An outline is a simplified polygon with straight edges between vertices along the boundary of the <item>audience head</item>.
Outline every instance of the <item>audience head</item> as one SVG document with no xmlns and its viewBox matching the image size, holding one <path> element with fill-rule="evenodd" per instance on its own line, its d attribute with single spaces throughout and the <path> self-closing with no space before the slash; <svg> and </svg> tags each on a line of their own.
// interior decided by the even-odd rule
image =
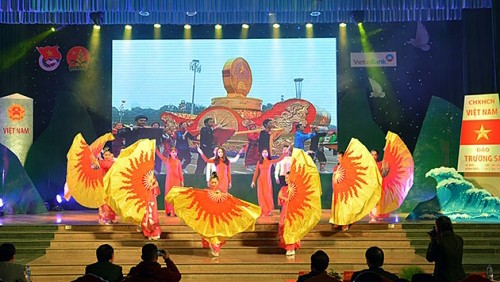
<svg viewBox="0 0 500 282">
<path fill-rule="evenodd" d="M 450 231 L 453 232 L 453 230 L 452 223 L 450 218 L 446 216 L 441 216 L 436 220 L 435 224 L 437 233 L 440 234 L 441 234 L 446 231 Z"/>
<path fill-rule="evenodd" d="M 104 245 L 100 245 L 96 250 L 96 256 L 98 261 L 101 262 L 108 262 L 113 261 L 114 257 L 114 250 L 112 246 L 108 244 L 102 244 Z"/>
<path fill-rule="evenodd" d="M 383 282 L 383 281 L 382 277 L 377 274 L 377 273 L 369 271 L 368 271 L 360 273 L 355 279 L 355 282 Z"/>
<path fill-rule="evenodd" d="M 368 248 L 365 253 L 366 262 L 369 267 L 373 267 L 377 268 L 382 267 L 382 266 L 384 262 L 384 253 L 381 248 L 374 246 L 369 248 Z"/>
<path fill-rule="evenodd" d="M 149 244 L 145 244 L 142 248 L 142 252 L 141 259 L 146 262 L 156 262 L 158 258 L 158 249 L 156 245 L 151 243 L 147 243 Z"/>
<path fill-rule="evenodd" d="M 490 280 L 486 278 L 476 274 L 471 274 L 473 275 L 470 275 L 463 280 L 461 281 L 464 282 L 486 282 L 490 281 Z"/>
<path fill-rule="evenodd" d="M 5 262 L 13 260 L 16 252 L 16 250 L 15 246 L 11 243 L 4 243 L 0 245 L 0 262 Z"/>
<path fill-rule="evenodd" d="M 393 281 L 394 282 L 411 282 L 408 280 L 403 278 L 399 278 Z"/>
<path fill-rule="evenodd" d="M 317 271 L 321 272 L 326 270 L 329 264 L 329 258 L 327 254 L 323 251 L 322 250 L 318 250 L 312 255 L 311 256 L 311 270 Z"/>
</svg>

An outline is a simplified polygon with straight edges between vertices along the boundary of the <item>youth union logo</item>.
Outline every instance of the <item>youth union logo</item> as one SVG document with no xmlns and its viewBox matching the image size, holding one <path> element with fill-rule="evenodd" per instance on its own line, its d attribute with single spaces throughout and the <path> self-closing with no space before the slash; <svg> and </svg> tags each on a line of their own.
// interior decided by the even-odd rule
<svg viewBox="0 0 500 282">
<path fill-rule="evenodd" d="M 62 57 L 61 53 L 58 51 L 59 46 L 47 46 L 43 47 L 36 47 L 37 50 L 40 54 L 39 60 L 39 64 L 42 69 L 46 71 L 51 71 L 56 70 L 59 65 L 61 61 Z"/>
<path fill-rule="evenodd" d="M 394 59 L 394 55 L 390 53 L 386 55 L 385 59 L 389 62 L 393 61 Z"/>
</svg>

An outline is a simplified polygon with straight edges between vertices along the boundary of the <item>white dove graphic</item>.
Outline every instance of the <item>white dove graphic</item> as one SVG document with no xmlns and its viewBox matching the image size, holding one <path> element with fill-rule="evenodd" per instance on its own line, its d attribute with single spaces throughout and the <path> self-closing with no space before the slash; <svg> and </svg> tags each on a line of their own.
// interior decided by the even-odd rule
<svg viewBox="0 0 500 282">
<path fill-rule="evenodd" d="M 385 97 L 385 91 L 384 93 L 381 86 L 378 82 L 371 78 L 368 78 L 371 85 L 372 91 L 369 97 L 372 97 L 377 98 L 377 97 L 381 98 Z"/>
<path fill-rule="evenodd" d="M 429 35 L 424 25 L 420 22 L 418 22 L 417 25 L 416 35 L 415 38 L 410 39 L 407 43 L 408 43 L 415 47 L 424 51 L 426 51 L 430 50 L 429 39 Z"/>
</svg>

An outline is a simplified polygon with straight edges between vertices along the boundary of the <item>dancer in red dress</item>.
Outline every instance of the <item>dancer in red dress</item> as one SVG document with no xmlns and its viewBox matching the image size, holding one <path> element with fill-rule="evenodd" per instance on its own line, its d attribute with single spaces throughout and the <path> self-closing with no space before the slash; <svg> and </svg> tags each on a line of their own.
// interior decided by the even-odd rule
<svg viewBox="0 0 500 282">
<path fill-rule="evenodd" d="M 177 157 L 177 149 L 171 147 L 168 158 L 163 156 L 157 148 L 156 153 L 159 158 L 163 161 L 166 167 L 165 195 L 167 195 L 170 190 L 172 186 L 184 186 L 184 181 L 181 164 L 180 160 Z M 172 205 L 167 203 L 166 199 L 164 199 L 165 207 L 165 212 L 167 216 L 175 216 L 174 209 Z"/>
<path fill-rule="evenodd" d="M 261 207 L 263 216 L 270 216 L 274 207 L 273 193 L 271 173 L 271 166 L 277 163 L 283 159 L 287 155 L 287 151 L 292 147 L 288 147 L 283 149 L 281 156 L 277 159 L 272 160 L 267 150 L 265 148 L 261 153 L 261 158 L 256 168 L 251 185 L 251 188 L 255 188 L 255 183 L 257 179 L 258 194 L 258 198 L 259 206 Z"/>
<path fill-rule="evenodd" d="M 211 163 L 215 164 L 219 182 L 220 191 L 226 193 L 227 193 L 228 189 L 231 189 L 231 171 L 230 162 L 227 157 L 225 149 L 220 146 L 214 158 L 208 159 L 200 148 L 201 147 L 197 147 L 198 153 L 203 159 L 206 163 Z"/>
<path fill-rule="evenodd" d="M 104 224 L 115 223 L 116 218 L 116 214 L 110 206 L 106 204 L 102 204 L 98 210 L 98 214 L 99 224 Z M 107 148 L 105 148 L 102 154 L 102 159 L 98 160 L 100 168 L 104 176 L 109 170 L 114 163 L 114 154 Z"/>
</svg>

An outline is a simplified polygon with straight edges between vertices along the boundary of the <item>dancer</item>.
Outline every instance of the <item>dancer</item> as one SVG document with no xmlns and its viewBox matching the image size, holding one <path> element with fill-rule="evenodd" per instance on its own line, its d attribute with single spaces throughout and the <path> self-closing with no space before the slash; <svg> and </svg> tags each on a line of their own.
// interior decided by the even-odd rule
<svg viewBox="0 0 500 282">
<path fill-rule="evenodd" d="M 305 126 L 299 123 L 295 125 L 296 132 L 294 138 L 294 147 L 300 149 L 305 150 L 305 141 L 310 139 L 316 136 L 317 128 L 316 126 L 312 127 L 312 132 L 310 133 L 304 133 Z"/>
<path fill-rule="evenodd" d="M 255 205 L 239 199 L 223 191 L 224 188 L 219 181 L 217 173 L 213 173 L 210 182 L 210 189 L 198 189 L 182 187 L 173 187 L 167 195 L 167 201 L 173 204 L 178 216 L 189 226 L 196 232 L 202 236 L 202 247 L 209 248 L 212 256 L 218 257 L 221 247 L 227 239 L 232 237 L 237 234 L 249 230 L 254 230 L 255 223 L 260 214 L 260 208 Z"/>
<path fill-rule="evenodd" d="M 352 138 L 345 152 L 341 157 L 341 163 L 335 168 L 332 183 L 334 185 L 332 199 L 331 217 L 329 222 L 335 226 L 347 226 L 359 220 L 369 214 L 378 202 L 381 195 L 381 178 L 376 164 L 370 153 L 366 148 L 359 140 Z M 344 227 L 343 230 L 348 230 Z"/>
<path fill-rule="evenodd" d="M 160 153 L 158 149 L 156 149 L 156 153 L 159 158 L 165 163 L 166 169 L 165 194 L 166 196 L 170 190 L 174 186 L 184 186 L 184 180 L 180 161 L 177 157 L 178 153 L 176 148 L 171 148 L 168 159 L 166 158 Z M 175 212 L 173 206 L 171 205 L 164 199 L 165 207 L 165 212 L 167 216 L 175 216 Z"/>
<path fill-rule="evenodd" d="M 107 194 L 109 195 L 109 204 L 122 219 L 126 223 L 132 223 L 140 225 L 143 235 L 151 240 L 156 240 L 160 238 L 161 230 L 158 217 L 157 202 L 156 198 L 160 193 L 159 187 L 154 174 L 155 142 L 154 140 L 143 139 L 124 149 L 106 175 L 104 179 Z"/>
<path fill-rule="evenodd" d="M 279 162 L 284 159 L 291 147 L 284 147 L 281 156 L 277 159 L 272 160 L 270 155 L 265 148 L 261 153 L 261 158 L 256 168 L 251 185 L 250 184 L 251 188 L 255 188 L 255 182 L 257 179 L 258 189 L 258 198 L 259 206 L 261 207 L 263 216 L 271 216 L 274 205 L 272 184 L 271 177 L 271 166 Z"/>
<path fill-rule="evenodd" d="M 103 224 L 107 225 L 111 223 L 115 223 L 116 218 L 116 214 L 108 204 L 104 204 L 99 207 L 98 212 L 98 218 L 99 224 Z M 115 159 L 113 153 L 107 148 L 103 148 L 102 159 L 98 160 L 100 168 L 104 176 L 109 170 L 114 163 Z"/>
<path fill-rule="evenodd" d="M 386 143 L 384 149 L 384 157 L 379 168 L 380 173 L 382 177 L 382 190 L 381 197 L 379 202 L 370 215 L 371 221 L 388 220 L 390 213 L 394 211 L 400 207 L 407 195 L 409 190 L 413 186 L 414 168 L 414 162 L 411 153 L 401 138 L 396 134 L 389 131 L 386 136 Z M 376 161 L 379 153 L 375 150 L 372 150 L 372 155 L 376 154 L 374 157 Z"/>
<path fill-rule="evenodd" d="M 341 172 L 339 169 L 339 168 L 341 164 L 342 158 L 344 154 L 344 151 L 339 151 L 337 154 L 337 165 L 335 165 L 333 169 L 332 184 L 332 194 L 335 194 L 335 184 L 338 180 L 339 182 L 341 177 Z M 349 225 L 340 226 L 338 225 L 334 225 L 334 228 L 336 228 L 340 227 L 344 232 L 348 230 L 349 229 Z M 332 204 L 332 208 L 334 208 L 336 204 Z"/>
<path fill-rule="evenodd" d="M 321 204 L 321 184 L 319 174 L 316 166 L 310 157 L 302 150 L 294 150 L 292 156 L 292 163 L 289 174 L 287 174 L 287 179 L 288 185 L 281 193 L 281 198 L 284 202 L 280 218 L 279 231 L 280 243 L 279 245 L 287 250 L 287 256 L 293 256 L 295 252 L 300 246 L 300 242 L 317 224 L 321 218 L 322 213 Z"/>
<path fill-rule="evenodd" d="M 216 166 L 216 170 L 218 177 L 220 189 L 223 192 L 227 193 L 228 189 L 231 189 L 231 173 L 230 162 L 227 157 L 225 149 L 221 147 L 219 147 L 215 156 L 215 157 L 210 159 L 206 157 L 203 151 L 202 151 L 198 145 L 197 150 L 199 154 L 206 163 L 212 163 Z"/>
<path fill-rule="evenodd" d="M 206 177 L 207 187 L 210 187 L 210 180 L 212 173 L 212 172 L 216 172 L 216 167 L 214 163 L 208 163 L 206 169 Z M 231 158 L 228 157 L 230 163 L 233 164 L 237 162 L 245 150 L 245 146 L 243 146 L 240 150 L 235 157 Z M 217 154 L 219 147 L 215 147 L 214 150 L 214 155 Z"/>
<path fill-rule="evenodd" d="M 289 172 L 287 172 L 285 176 L 284 184 L 281 188 L 279 192 L 278 197 L 279 205 L 282 207 L 280 215 L 279 224 L 278 237 L 279 235 L 279 246 L 286 250 L 286 255 L 291 256 L 295 255 L 295 251 L 299 249 L 301 246 L 300 240 L 291 244 L 286 244 L 283 237 L 284 231 L 285 221 L 285 217 L 287 213 L 288 203 L 291 197 L 288 185 L 289 185 Z M 290 190 L 295 191 L 296 189 L 295 187 L 291 187 Z"/>
</svg>

